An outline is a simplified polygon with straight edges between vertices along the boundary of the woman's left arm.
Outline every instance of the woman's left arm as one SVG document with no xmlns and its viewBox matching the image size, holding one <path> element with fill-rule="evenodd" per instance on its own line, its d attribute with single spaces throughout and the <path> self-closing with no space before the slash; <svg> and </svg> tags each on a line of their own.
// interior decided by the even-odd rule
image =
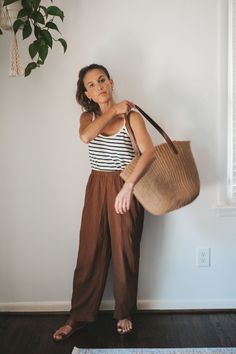
<svg viewBox="0 0 236 354">
<path fill-rule="evenodd" d="M 132 173 L 126 181 L 120 191 L 117 195 L 115 202 L 115 208 L 116 212 L 122 214 L 127 211 L 130 207 L 130 202 L 133 194 L 133 190 L 134 186 L 139 180 L 146 172 L 154 159 L 154 146 L 150 136 L 146 128 L 144 120 L 142 116 L 138 112 L 132 111 L 129 116 L 130 120 L 130 124 L 132 129 L 140 151 L 141 151 L 141 155 Z"/>
</svg>

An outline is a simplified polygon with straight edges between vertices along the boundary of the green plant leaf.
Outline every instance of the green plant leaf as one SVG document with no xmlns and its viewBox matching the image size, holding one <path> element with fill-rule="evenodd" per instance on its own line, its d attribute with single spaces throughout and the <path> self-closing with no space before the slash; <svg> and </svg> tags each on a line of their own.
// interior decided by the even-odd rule
<svg viewBox="0 0 236 354">
<path fill-rule="evenodd" d="M 45 64 L 43 63 L 45 62 L 40 59 L 38 59 L 37 62 L 37 64 L 41 64 L 39 65 Z"/>
<path fill-rule="evenodd" d="M 46 43 L 44 39 L 42 38 L 40 38 L 37 40 L 38 42 L 39 47 L 38 48 L 41 46 L 47 45 L 46 44 Z"/>
<path fill-rule="evenodd" d="M 41 8 L 44 12 L 47 18 L 47 8 L 44 6 L 40 5 L 40 10 Z"/>
<path fill-rule="evenodd" d="M 31 57 L 31 59 L 33 59 L 37 53 L 38 52 L 37 47 L 38 49 L 37 44 L 35 40 L 34 42 L 30 44 L 29 49 L 29 53 Z"/>
<path fill-rule="evenodd" d="M 64 14 L 62 10 L 61 10 L 56 6 L 49 6 L 47 9 L 47 14 L 60 17 L 63 22 L 64 16 Z"/>
<path fill-rule="evenodd" d="M 59 17 L 63 22 L 64 18 L 64 12 L 60 8 L 56 6 L 52 6 L 46 7 L 40 4 L 44 0 L 3 0 L 3 7 L 18 1 L 21 3 L 22 7 L 19 11 L 17 15 L 17 20 L 13 24 L 13 28 L 16 34 L 20 27 L 24 28 L 22 32 L 23 39 L 29 38 L 33 30 L 36 38 L 29 46 L 28 48 L 31 59 L 34 59 L 38 52 L 38 58 L 33 62 L 29 63 L 25 69 L 25 76 L 29 76 L 32 70 L 43 65 L 48 55 L 48 51 L 53 45 L 53 39 L 50 30 L 55 30 L 61 33 L 57 25 L 53 22 L 54 18 L 48 21 L 48 16 L 55 16 Z M 67 49 L 67 42 L 62 38 L 57 39 L 62 45 L 65 53 Z M 4 34 L 0 27 L 0 35 Z M 53 4 L 53 0 L 51 0 L 51 4 Z M 43 30 L 41 25 L 44 25 Z"/>
<path fill-rule="evenodd" d="M 41 30 L 40 32 L 42 36 L 45 40 L 48 46 L 50 46 L 52 49 L 52 37 L 49 31 L 45 30 Z"/>
<path fill-rule="evenodd" d="M 58 41 L 60 41 L 64 49 L 64 54 L 67 49 L 67 43 L 63 38 L 59 38 Z"/>
<path fill-rule="evenodd" d="M 39 54 L 39 48 L 42 46 L 46 46 L 47 45 L 45 41 L 43 40 L 45 39 L 39 38 L 33 42 L 35 45 L 37 51 Z"/>
<path fill-rule="evenodd" d="M 4 6 L 11 4 L 19 0 L 4 0 L 3 5 Z"/>
<path fill-rule="evenodd" d="M 34 9 L 37 10 L 38 9 L 41 2 L 41 0 L 35 0 L 34 5 L 35 3 Z"/>
<path fill-rule="evenodd" d="M 45 26 L 51 29 L 55 29 L 56 30 L 59 32 L 60 32 L 56 24 L 50 21 L 48 22 L 47 22 Z"/>
<path fill-rule="evenodd" d="M 39 48 L 42 46 L 43 46 L 47 45 L 44 39 L 40 37 L 41 38 L 39 38 L 36 40 L 34 42 L 37 48 L 38 53 L 39 52 Z"/>
<path fill-rule="evenodd" d="M 45 21 L 43 15 L 39 12 L 41 11 L 38 11 L 34 12 L 31 16 L 31 17 L 35 22 L 40 23 L 44 25 L 45 23 Z"/>
<path fill-rule="evenodd" d="M 13 25 L 13 29 L 15 33 L 16 33 L 21 25 L 24 24 L 24 23 L 25 22 L 20 19 L 16 19 L 18 20 L 14 21 Z"/>
<path fill-rule="evenodd" d="M 30 13 L 27 9 L 23 8 L 18 12 L 17 18 L 27 17 L 26 16 L 28 17 L 30 14 Z"/>
<path fill-rule="evenodd" d="M 31 70 L 36 68 L 37 66 L 38 65 L 34 62 L 30 62 L 32 63 L 29 63 L 25 69 L 25 76 L 28 76 L 31 72 Z"/>
<path fill-rule="evenodd" d="M 32 29 L 31 25 L 29 21 L 26 21 L 24 26 L 22 36 L 23 34 L 23 40 L 27 38 L 31 35 L 32 31 Z"/>
<path fill-rule="evenodd" d="M 40 37 L 40 33 L 41 29 L 39 26 L 35 25 L 34 28 L 34 34 L 36 38 L 39 38 Z"/>
<path fill-rule="evenodd" d="M 35 43 L 35 45 L 37 49 L 37 52 L 40 46 L 41 45 L 45 45 L 44 39 L 43 41 L 41 38 L 36 39 L 33 43 Z"/>
<path fill-rule="evenodd" d="M 46 45 L 41 45 L 38 50 L 40 58 L 41 58 L 43 62 L 44 62 L 48 54 L 48 46 Z"/>
<path fill-rule="evenodd" d="M 33 12 L 33 8 L 32 3 L 30 0 L 21 0 L 23 8 L 25 8 L 30 11 L 31 14 Z"/>
<path fill-rule="evenodd" d="M 47 12 L 47 8 L 45 6 L 41 5 L 39 6 L 41 10 L 42 9 L 45 13 L 46 16 Z"/>
</svg>

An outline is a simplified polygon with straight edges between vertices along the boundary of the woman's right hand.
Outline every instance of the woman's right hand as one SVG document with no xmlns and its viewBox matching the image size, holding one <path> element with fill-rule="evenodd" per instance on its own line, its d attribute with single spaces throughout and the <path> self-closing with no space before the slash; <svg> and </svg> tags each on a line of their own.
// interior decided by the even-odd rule
<svg viewBox="0 0 236 354">
<path fill-rule="evenodd" d="M 134 107 L 135 107 L 135 104 L 130 101 L 126 100 L 124 100 L 112 106 L 112 108 L 114 111 L 115 115 L 117 115 L 124 114 L 128 112 Z"/>
</svg>

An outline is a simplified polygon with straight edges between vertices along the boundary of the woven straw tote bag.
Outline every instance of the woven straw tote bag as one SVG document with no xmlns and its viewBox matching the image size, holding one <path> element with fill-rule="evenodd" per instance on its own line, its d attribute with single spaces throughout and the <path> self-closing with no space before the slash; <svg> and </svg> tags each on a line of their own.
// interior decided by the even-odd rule
<svg viewBox="0 0 236 354">
<path fill-rule="evenodd" d="M 167 142 L 155 146 L 155 158 L 147 171 L 134 186 L 133 194 L 147 211 L 155 215 L 161 215 L 182 207 L 192 202 L 200 194 L 200 181 L 198 172 L 194 158 L 191 149 L 189 140 L 185 141 L 172 141 L 159 125 L 154 121 L 139 107 L 135 105 L 136 109 L 160 132 Z M 126 181 L 133 171 L 141 154 L 134 136 L 129 120 L 129 112 L 126 117 L 126 124 L 136 156 L 133 159 L 120 174 L 121 178 Z"/>
</svg>

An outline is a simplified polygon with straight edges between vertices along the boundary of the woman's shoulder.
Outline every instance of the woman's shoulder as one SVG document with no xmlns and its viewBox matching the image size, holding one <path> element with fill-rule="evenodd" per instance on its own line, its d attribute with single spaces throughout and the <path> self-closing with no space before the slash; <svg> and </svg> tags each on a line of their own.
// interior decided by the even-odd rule
<svg viewBox="0 0 236 354">
<path fill-rule="evenodd" d="M 94 114 L 93 112 L 85 111 L 83 112 L 82 112 L 80 116 L 80 120 L 93 120 Z"/>
</svg>

